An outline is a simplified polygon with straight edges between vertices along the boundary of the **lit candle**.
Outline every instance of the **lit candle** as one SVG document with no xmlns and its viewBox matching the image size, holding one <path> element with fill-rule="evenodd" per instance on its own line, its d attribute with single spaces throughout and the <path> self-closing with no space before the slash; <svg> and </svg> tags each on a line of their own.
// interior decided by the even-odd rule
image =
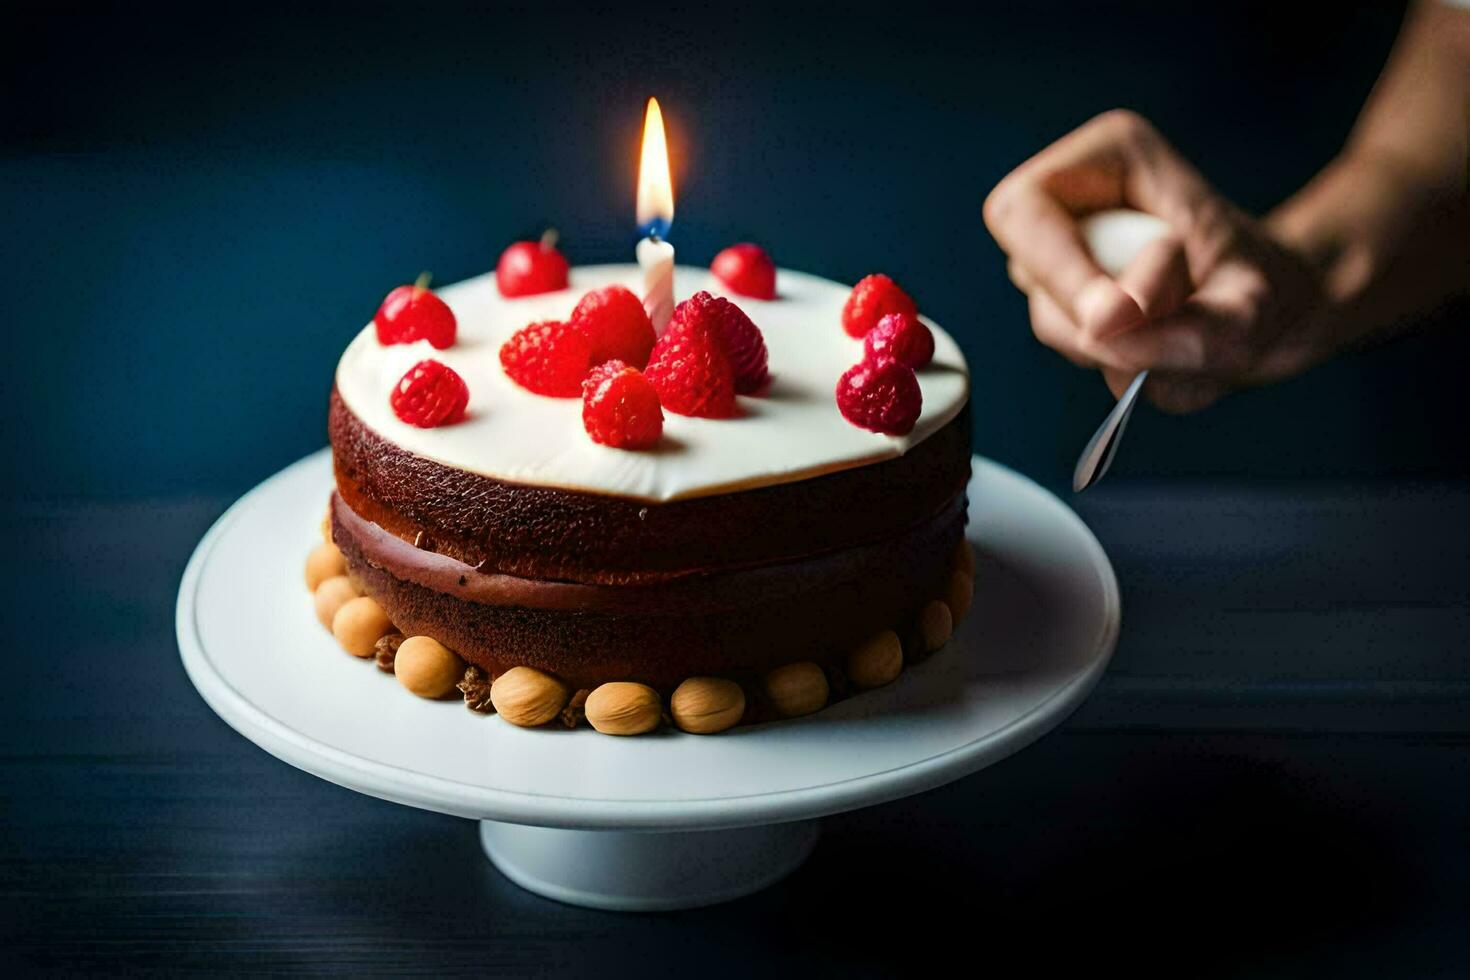
<svg viewBox="0 0 1470 980">
<path fill-rule="evenodd" d="M 661 111 L 656 99 L 650 98 L 647 106 L 639 167 L 636 214 L 639 231 L 645 236 L 637 245 L 636 255 L 644 277 L 644 305 L 656 332 L 661 335 L 671 318 L 674 304 L 673 286 L 675 255 L 673 246 L 665 240 L 673 220 L 674 205 L 666 138 Z"/>
</svg>

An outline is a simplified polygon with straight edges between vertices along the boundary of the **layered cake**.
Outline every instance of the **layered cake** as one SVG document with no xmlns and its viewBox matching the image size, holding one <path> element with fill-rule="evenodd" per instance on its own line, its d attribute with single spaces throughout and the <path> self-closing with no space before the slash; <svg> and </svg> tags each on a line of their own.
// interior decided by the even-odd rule
<svg viewBox="0 0 1470 980">
<path fill-rule="evenodd" d="M 958 346 L 885 277 L 871 277 L 857 288 L 782 269 L 774 290 L 696 268 L 677 269 L 678 307 L 661 331 L 628 299 L 640 286 L 636 265 L 576 268 L 527 296 L 491 274 L 437 290 L 397 291 L 342 354 L 330 399 L 329 427 L 336 481 L 324 527 L 329 539 L 307 563 L 319 615 L 350 653 L 376 658 L 414 693 L 434 697 L 462 693 L 467 704 L 521 725 L 587 721 L 600 731 L 630 735 L 668 723 L 695 733 L 814 712 L 833 700 L 895 680 L 903 666 L 939 649 L 969 605 L 973 566 L 964 538 L 970 459 L 967 368 Z"/>
</svg>

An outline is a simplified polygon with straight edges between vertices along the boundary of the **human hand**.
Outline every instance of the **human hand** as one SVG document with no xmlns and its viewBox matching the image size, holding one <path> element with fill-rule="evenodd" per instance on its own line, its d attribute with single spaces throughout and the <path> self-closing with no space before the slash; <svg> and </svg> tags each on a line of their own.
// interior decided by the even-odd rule
<svg viewBox="0 0 1470 980">
<path fill-rule="evenodd" d="M 1033 330 L 1038 339 L 1079 365 L 1099 368 L 1112 392 L 1118 396 L 1139 370 L 1151 369 L 1143 394 L 1165 411 L 1188 412 L 1204 407 L 1236 387 L 1272 382 L 1300 372 L 1329 353 L 1312 322 L 1321 304 L 1321 291 L 1308 265 L 1271 236 L 1267 228 L 1226 201 L 1141 116 L 1123 109 L 1096 117 L 1031 158 L 1002 180 L 985 201 L 985 222 L 1008 257 L 1009 277 L 1028 297 Z M 1148 245 L 1114 278 L 1106 274 L 1085 246 L 1077 221 L 1087 214 L 1120 206 L 1143 210 L 1164 220 L 1171 232 Z"/>
</svg>

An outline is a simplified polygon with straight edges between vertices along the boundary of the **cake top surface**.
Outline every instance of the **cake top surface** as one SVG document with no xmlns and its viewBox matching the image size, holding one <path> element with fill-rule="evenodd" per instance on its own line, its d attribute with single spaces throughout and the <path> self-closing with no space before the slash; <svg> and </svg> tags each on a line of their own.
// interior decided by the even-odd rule
<svg viewBox="0 0 1470 980">
<path fill-rule="evenodd" d="M 844 333 L 840 314 L 851 287 L 800 272 L 780 270 L 777 300 L 761 301 L 729 292 L 705 269 L 678 267 L 675 280 L 676 301 L 703 290 L 728 298 L 741 307 L 765 335 L 772 381 L 762 396 L 739 396 L 742 416 L 732 419 L 691 418 L 666 411 L 663 438 L 652 451 L 627 451 L 593 443 L 582 426 L 582 399 L 544 397 L 522 388 L 504 374 L 498 348 L 519 328 L 542 319 L 566 319 L 585 291 L 617 282 L 641 294 L 641 270 L 632 264 L 573 268 L 567 290 L 511 299 L 500 296 L 492 273 L 434 290 L 456 314 L 459 336 L 453 347 L 439 352 L 427 343 L 381 346 L 370 322 L 347 347 L 336 370 L 336 386 L 345 404 L 365 425 L 405 450 L 451 467 L 505 481 L 664 502 L 791 482 L 899 456 L 952 420 L 968 400 L 968 371 L 962 354 L 952 337 L 925 318 L 935 337 L 934 362 L 917 372 L 923 399 L 922 414 L 907 436 L 880 435 L 854 426 L 840 414 L 833 395 L 840 375 L 863 357 L 863 342 Z M 466 419 L 458 424 L 423 430 L 400 421 L 390 408 L 389 393 L 410 367 L 427 357 L 442 361 L 462 376 L 471 392 Z"/>
</svg>

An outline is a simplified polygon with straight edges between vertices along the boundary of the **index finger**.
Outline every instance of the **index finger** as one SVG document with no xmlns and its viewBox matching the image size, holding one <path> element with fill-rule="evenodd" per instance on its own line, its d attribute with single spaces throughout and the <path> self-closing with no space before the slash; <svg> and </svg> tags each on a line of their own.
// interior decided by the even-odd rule
<svg viewBox="0 0 1470 980">
<path fill-rule="evenodd" d="M 984 215 L 988 227 L 1003 249 L 1054 302 L 1088 333 L 1102 337 L 1143 322 L 1144 315 L 1137 302 L 1098 266 L 1083 240 L 1073 210 L 1089 210 L 1121 203 L 1123 191 L 1121 164 L 1107 148 L 1112 137 L 1095 126 L 1085 126 L 1058 141 L 1016 169 L 995 188 L 985 202 Z"/>
</svg>

